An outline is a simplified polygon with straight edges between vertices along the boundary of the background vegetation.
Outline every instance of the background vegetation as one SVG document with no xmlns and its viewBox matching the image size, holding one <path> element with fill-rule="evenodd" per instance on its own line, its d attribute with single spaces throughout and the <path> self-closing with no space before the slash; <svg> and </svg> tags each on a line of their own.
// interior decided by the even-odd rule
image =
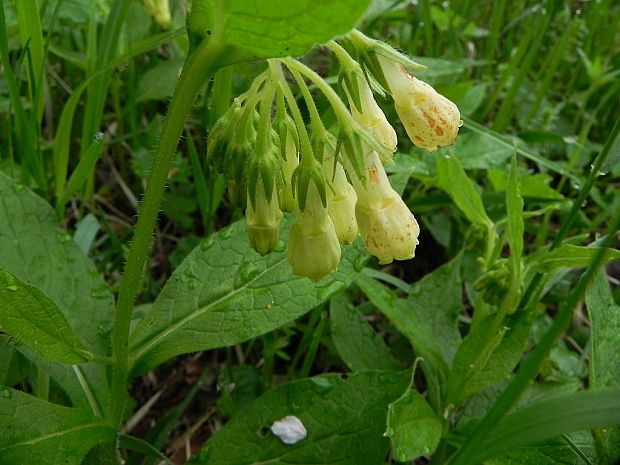
<svg viewBox="0 0 620 465">
<path fill-rule="evenodd" d="M 454 464 L 485 460 L 493 464 L 612 464 L 620 455 L 620 434 L 617 429 L 596 429 L 604 417 L 618 411 L 618 397 L 577 397 L 587 388 L 620 387 L 620 270 L 618 250 L 605 251 L 598 246 L 618 247 L 616 234 L 620 209 L 620 5 L 614 1 L 375 1 L 359 28 L 368 35 L 389 42 L 429 68 L 417 75 L 458 104 L 465 123 L 455 145 L 430 154 L 411 146 L 389 101 L 380 102 L 399 135 L 399 152 L 387 170 L 423 229 L 415 259 L 381 267 L 354 244 L 336 276 L 314 286 L 305 280 L 298 300 L 289 299 L 282 269 L 230 306 L 274 300 L 285 315 L 271 326 L 242 316 L 237 324 L 256 325 L 232 339 L 210 343 L 215 349 L 169 358 L 198 348 L 178 339 L 168 341 L 170 348 L 141 361 L 129 391 L 136 405 L 122 435 L 128 464 L 156 463 L 159 449 L 174 463 L 183 463 L 195 452 L 195 463 L 254 463 L 280 456 L 261 416 L 266 408 L 287 415 L 285 405 L 311 416 L 307 427 L 355 434 L 356 440 L 373 448 L 324 441 L 294 457 L 302 463 L 379 463 L 383 460 L 442 463 L 473 436 L 485 453 L 454 458 Z M 76 259 L 62 245 L 74 241 L 96 266 L 79 268 L 52 299 L 59 302 L 70 288 L 89 288 L 85 300 L 66 305 L 106 306 L 119 287 L 139 203 L 166 108 L 188 47 L 184 29 L 185 3 L 171 0 L 172 22 L 166 30 L 155 23 L 140 2 L 93 0 L 4 0 L 0 21 L 0 217 L 0 266 L 12 270 L 23 259 L 41 275 L 29 282 L 49 282 L 57 278 L 56 264 Z M 265 65 L 259 62 L 224 68 L 205 87 L 190 116 L 172 169 L 133 323 L 185 305 L 158 298 L 168 278 L 179 268 L 174 285 L 189 288 L 199 281 L 212 301 L 217 299 L 219 281 L 240 288 L 277 259 L 252 256 L 241 223 L 225 229 L 244 215 L 225 198 L 223 177 L 204 161 L 210 128 Z M 70 392 L 59 387 L 52 368 L 42 370 L 8 335 L 0 335 L 0 397 L 20 396 L 9 386 L 64 405 L 77 405 Z M 316 47 L 303 61 L 336 85 L 337 64 L 326 49 Z M 232 258 L 210 268 L 193 267 L 199 259 L 182 262 L 197 245 L 196 253 L 218 250 Z M 513 409 L 488 439 L 481 418 L 502 402 Z M 109 337 L 109 321 L 77 321 L 79 333 L 94 339 Z M 582 273 L 595 257 L 608 263 L 604 271 L 587 268 L 594 281 L 584 298 Z M 55 207 L 53 214 L 34 197 L 16 195 L 27 187 Z M 12 236 L 23 238 L 21 255 L 8 252 Z M 328 123 L 329 107 L 317 94 L 317 105 Z M 336 373 L 311 382 L 288 383 L 325 373 Z M 314 401 L 324 396 L 331 400 L 313 412 Z M 23 226 L 26 222 L 41 223 L 37 233 Z M 97 463 L 97 448 L 85 460 Z M 562 337 L 547 338 L 554 326 Z M 43 239 L 44 232 L 54 236 L 54 244 Z M 519 398 L 516 408 L 505 393 Z"/>
</svg>

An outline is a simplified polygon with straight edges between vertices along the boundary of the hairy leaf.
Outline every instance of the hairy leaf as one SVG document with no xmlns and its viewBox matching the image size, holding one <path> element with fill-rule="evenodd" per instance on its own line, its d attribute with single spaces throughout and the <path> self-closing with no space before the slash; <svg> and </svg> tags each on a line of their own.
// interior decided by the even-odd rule
<svg viewBox="0 0 620 465">
<path fill-rule="evenodd" d="M 590 386 L 594 388 L 611 387 L 620 387 L 620 364 L 618 360 L 618 354 L 620 350 L 620 308 L 613 299 L 605 271 L 601 270 L 586 295 L 586 300 L 591 327 L 591 339 Z M 601 464 L 611 464 L 620 459 L 620 428 L 597 429 L 594 433 L 598 458 Z"/>
<path fill-rule="evenodd" d="M 53 211 L 48 204 L 23 185 L 18 184 L 0 172 L 0 262 L 0 266 L 21 280 L 30 283 L 46 294 L 60 309 L 72 328 L 78 330 L 85 349 L 96 355 L 104 355 L 109 347 L 110 321 L 113 310 L 113 301 L 107 286 L 94 266 L 68 234 L 57 227 Z M 23 346 L 18 346 L 19 350 L 52 376 L 59 385 L 66 391 L 74 405 L 89 405 L 88 396 L 85 392 L 90 390 L 101 408 L 107 401 L 108 391 L 105 367 L 89 363 L 73 368 L 48 362 Z"/>
<path fill-rule="evenodd" d="M 8 388 L 0 396 L 0 463 L 8 465 L 56 465 L 63 464 L 78 465 L 91 447 L 98 443 L 115 439 L 116 431 L 110 425 L 82 410 L 60 406 Z"/>
<path fill-rule="evenodd" d="M 232 345 L 268 332 L 297 318 L 348 285 L 356 274 L 355 266 L 363 265 L 366 255 L 359 244 L 345 248 L 338 270 L 315 284 L 308 279 L 293 275 L 284 252 L 274 252 L 263 258 L 250 248 L 245 223 L 240 221 L 205 240 L 191 252 L 174 273 L 154 303 L 152 309 L 131 334 L 130 355 L 137 371 L 144 371 L 178 354 Z M 287 235 L 288 222 L 280 234 Z"/>
<path fill-rule="evenodd" d="M 355 371 L 372 370 L 395 370 L 402 369 L 401 365 L 392 355 L 382 339 L 364 319 L 343 294 L 331 299 L 330 307 L 331 334 L 338 353 L 350 369 Z"/>
<path fill-rule="evenodd" d="M 87 352 L 62 313 L 53 301 L 38 289 L 0 268 L 0 303 L 2 307 L 0 314 L 0 327 L 6 333 L 17 341 L 27 345 L 40 355 L 48 359 L 61 363 L 73 364 L 84 363 L 87 359 Z"/>
<path fill-rule="evenodd" d="M 195 32 L 208 35 L 211 40 L 218 40 L 233 48 L 227 59 L 227 63 L 257 59 L 303 55 L 315 45 L 327 42 L 335 36 L 348 32 L 357 24 L 370 4 L 370 0 L 299 0 L 292 2 L 283 2 L 276 0 L 194 0 L 193 10 L 190 20 L 190 28 L 203 30 Z"/>
<path fill-rule="evenodd" d="M 362 465 L 382 465 L 388 446 L 388 440 L 383 436 L 388 404 L 397 398 L 406 388 L 409 381 L 409 372 L 388 372 L 380 373 L 369 371 L 350 375 L 345 381 L 338 375 L 330 374 L 286 384 L 271 390 L 235 416 L 211 438 L 196 457 L 190 463 L 194 465 L 204 464 L 215 465 L 236 465 L 266 463 Z M 274 421 L 293 415 L 299 419 L 307 430 L 307 437 L 292 445 L 285 444 L 269 430 Z"/>
<path fill-rule="evenodd" d="M 441 421 L 420 393 L 412 389 L 408 389 L 403 396 L 389 406 L 387 434 L 390 438 L 394 457 L 401 462 L 409 461 L 424 455 L 430 455 L 434 453 L 442 436 L 443 425 Z"/>
</svg>

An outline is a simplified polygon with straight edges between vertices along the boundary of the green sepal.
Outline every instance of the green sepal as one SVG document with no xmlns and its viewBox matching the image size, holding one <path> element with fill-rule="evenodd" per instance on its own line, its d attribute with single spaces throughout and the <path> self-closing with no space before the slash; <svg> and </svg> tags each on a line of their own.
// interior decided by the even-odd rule
<svg viewBox="0 0 620 465">
<path fill-rule="evenodd" d="M 271 200 L 273 189 L 277 188 L 283 184 L 282 161 L 278 155 L 276 147 L 270 138 L 263 153 L 254 153 L 248 160 L 246 169 L 247 171 L 247 183 L 249 199 L 254 209 L 256 206 L 256 192 L 259 176 L 262 181 L 266 198 Z M 272 131 L 271 137 L 275 136 L 275 131 Z"/>
<path fill-rule="evenodd" d="M 306 207 L 307 194 L 310 182 L 311 180 L 317 188 L 323 207 L 327 209 L 326 179 L 321 165 L 315 158 L 311 162 L 301 163 L 293 173 L 292 180 L 292 185 L 294 189 L 294 194 L 298 201 L 299 210 L 304 211 Z"/>
<path fill-rule="evenodd" d="M 427 67 L 412 60 L 389 45 L 383 42 L 369 38 L 356 31 L 351 34 L 348 37 L 356 49 L 359 55 L 365 71 L 385 89 L 391 92 L 390 88 L 378 58 L 378 54 L 402 65 L 406 69 L 413 72 L 427 69 Z M 372 83 L 372 78 L 368 80 Z"/>
</svg>

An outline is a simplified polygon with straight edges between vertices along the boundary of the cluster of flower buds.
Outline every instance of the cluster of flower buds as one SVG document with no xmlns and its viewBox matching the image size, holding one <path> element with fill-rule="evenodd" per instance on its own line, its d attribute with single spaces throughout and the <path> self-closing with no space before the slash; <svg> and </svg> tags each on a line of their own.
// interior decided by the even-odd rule
<svg viewBox="0 0 620 465">
<path fill-rule="evenodd" d="M 375 100 L 373 92 L 388 93 L 394 98 L 396 110 L 412 142 L 429 151 L 454 143 L 461 121 L 457 107 L 427 84 L 415 78 L 410 72 L 421 67 L 390 47 L 354 31 L 348 38 L 356 58 L 334 41 L 329 45 L 341 64 L 340 79 L 344 100 L 319 76 L 300 62 L 292 59 L 270 60 L 268 69 L 257 77 L 248 91 L 237 98 L 229 110 L 216 123 L 209 136 L 208 159 L 226 177 L 230 202 L 245 208 L 249 240 L 255 250 L 262 255 L 272 252 L 278 242 L 283 211 L 298 212 L 289 234 L 287 256 L 294 273 L 316 281 L 338 268 L 342 245 L 352 243 L 360 234 L 367 250 L 383 264 L 413 258 L 418 240 L 419 226 L 406 204 L 390 184 L 382 163 L 389 161 L 397 146 L 396 132 Z M 310 82 L 324 94 L 334 111 L 338 125 L 333 135 L 323 124 L 306 82 Z M 288 70 L 300 89 L 310 114 L 310 122 L 305 122 L 283 71 L 283 65 Z"/>
<path fill-rule="evenodd" d="M 153 17 L 158 25 L 164 28 L 166 28 L 170 25 L 171 21 L 171 17 L 169 5 L 169 0 L 142 0 L 147 13 Z"/>
</svg>

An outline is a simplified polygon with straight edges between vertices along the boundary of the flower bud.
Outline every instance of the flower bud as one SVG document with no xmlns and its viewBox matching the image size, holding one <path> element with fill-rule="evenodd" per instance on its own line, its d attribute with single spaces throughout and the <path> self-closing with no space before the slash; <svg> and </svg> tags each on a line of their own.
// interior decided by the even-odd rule
<svg viewBox="0 0 620 465">
<path fill-rule="evenodd" d="M 263 256 L 272 251 L 278 242 L 280 225 L 283 215 L 278 205 L 278 201 L 276 193 L 276 188 L 272 185 L 271 194 L 266 194 L 264 184 L 260 178 L 256 184 L 256 190 L 253 204 L 248 191 L 246 219 L 249 240 L 252 246 L 257 252 Z"/>
<path fill-rule="evenodd" d="M 413 258 L 418 241 L 419 226 L 413 215 L 397 192 L 391 187 L 378 155 L 371 151 L 367 157 L 367 177 L 365 185 L 357 179 L 353 179 L 358 198 L 355 210 L 358 227 L 362 236 L 365 246 L 369 252 L 378 258 L 380 264 L 392 263 L 393 259 L 402 260 Z"/>
<path fill-rule="evenodd" d="M 374 99 L 372 91 L 365 78 L 358 76 L 353 80 L 357 88 L 357 92 L 359 97 L 360 109 L 355 103 L 349 90 L 345 87 L 345 91 L 349 101 L 352 116 L 363 126 L 367 128 L 377 139 L 378 141 L 392 153 L 396 151 L 397 143 L 397 136 L 395 131 L 388 121 L 384 113 Z"/>
<path fill-rule="evenodd" d="M 342 165 L 338 162 L 334 162 L 333 155 L 324 158 L 323 164 L 327 179 L 332 182 L 327 192 L 327 202 L 329 215 L 332 220 L 338 239 L 341 244 L 349 244 L 353 242 L 358 234 L 358 228 L 355 216 L 355 205 L 357 200 L 357 196 L 354 189 L 348 181 Z"/>
<path fill-rule="evenodd" d="M 405 71 L 401 65 L 384 57 L 378 56 L 379 61 L 395 102 L 395 108 L 412 142 L 417 146 L 432 152 L 441 147 L 453 144 L 462 123 L 459 110 L 453 102 L 435 91 L 433 87 L 419 80 Z"/>
<path fill-rule="evenodd" d="M 289 235 L 287 254 L 287 258 L 295 274 L 307 277 L 314 281 L 318 281 L 327 274 L 336 270 L 341 256 L 340 245 L 331 219 L 322 203 L 316 184 L 312 183 L 308 187 L 305 208 L 292 225 Z"/>
<path fill-rule="evenodd" d="M 169 0 L 143 0 L 143 3 L 148 14 L 154 18 L 158 25 L 162 27 L 166 27 L 170 25 L 171 21 L 171 17 L 169 7 Z"/>
</svg>

